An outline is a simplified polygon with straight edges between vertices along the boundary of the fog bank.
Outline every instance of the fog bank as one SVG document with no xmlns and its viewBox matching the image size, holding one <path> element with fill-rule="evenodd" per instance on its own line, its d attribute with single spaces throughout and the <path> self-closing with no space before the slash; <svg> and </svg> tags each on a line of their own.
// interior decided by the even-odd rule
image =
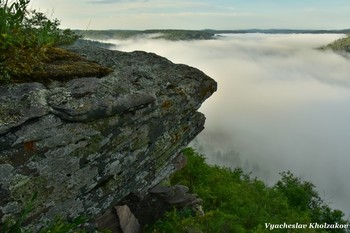
<svg viewBox="0 0 350 233">
<path fill-rule="evenodd" d="M 350 60 L 329 51 L 314 50 L 344 35 L 321 35 L 301 34 L 293 35 L 237 34 L 234 35 L 222 35 L 216 40 L 176 42 L 160 40 L 143 39 L 119 41 L 108 41 L 117 44 L 116 49 L 124 51 L 142 50 L 156 53 L 176 63 L 184 63 L 200 69 L 218 82 L 218 92 L 205 102 L 201 110 L 207 117 L 206 128 L 193 144 L 201 152 L 206 153 L 209 162 L 233 167 L 240 166 L 271 185 L 280 178 L 279 172 L 290 170 L 296 175 L 313 182 L 317 187 L 321 197 L 327 200 L 333 208 L 338 208 L 349 214 L 350 210 L 350 187 L 347 181 L 350 176 L 349 162 L 350 142 Z"/>
</svg>

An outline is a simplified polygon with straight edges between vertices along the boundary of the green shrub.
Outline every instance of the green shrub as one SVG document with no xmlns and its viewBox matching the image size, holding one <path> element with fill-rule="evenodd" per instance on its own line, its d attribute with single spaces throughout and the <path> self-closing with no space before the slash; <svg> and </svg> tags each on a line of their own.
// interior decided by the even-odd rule
<svg viewBox="0 0 350 233">
<path fill-rule="evenodd" d="M 299 212 L 307 212 L 310 217 L 312 222 L 319 222 L 321 223 L 326 222 L 330 224 L 338 223 L 342 224 L 348 223 L 342 219 L 345 214 L 338 210 L 333 210 L 324 202 L 315 189 L 315 186 L 310 182 L 306 181 L 302 181 L 300 177 L 296 177 L 289 171 L 287 172 L 282 172 L 281 175 L 282 177 L 276 184 L 273 188 L 287 198 L 290 207 L 294 209 Z"/>
<path fill-rule="evenodd" d="M 285 222 L 293 224 L 297 223 L 307 224 L 315 222 L 322 223 L 329 223 L 350 224 L 343 219 L 343 213 L 338 210 L 331 210 L 318 195 L 312 183 L 303 181 L 289 172 L 281 173 L 282 177 L 275 186 L 271 187 L 266 186 L 263 182 L 257 179 L 252 179 L 240 169 L 231 169 L 215 166 L 211 166 L 205 163 L 205 156 L 196 153 L 193 149 L 189 148 L 184 150 L 188 163 L 187 166 L 173 175 L 170 179 L 171 185 L 182 184 L 187 186 L 203 200 L 204 216 L 200 215 L 184 215 L 180 210 L 174 210 L 148 228 L 147 232 L 157 233 L 168 232 L 180 233 L 193 232 L 213 233 L 250 232 L 254 233 L 271 232 L 271 229 L 266 228 L 265 223 L 280 224 Z M 292 232 L 347 232 L 343 229 L 314 229 L 310 228 Z M 287 229 L 274 229 L 273 232 L 287 232 Z"/>
<path fill-rule="evenodd" d="M 27 8 L 30 0 L 18 0 L 14 1 L 4 0 L 0 0 L 0 83 L 9 82 L 10 80 L 20 76 L 30 75 L 34 69 L 40 68 L 46 56 L 45 53 L 48 47 L 72 43 L 79 37 L 70 30 L 59 30 L 59 22 L 57 19 L 51 20 L 47 18 L 44 14 L 36 11 L 29 11 Z"/>
</svg>

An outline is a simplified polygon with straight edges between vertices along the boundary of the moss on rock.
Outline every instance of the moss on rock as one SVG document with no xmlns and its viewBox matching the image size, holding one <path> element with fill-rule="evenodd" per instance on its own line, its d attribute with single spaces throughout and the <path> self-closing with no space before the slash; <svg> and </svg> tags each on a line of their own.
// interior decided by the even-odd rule
<svg viewBox="0 0 350 233">
<path fill-rule="evenodd" d="M 46 58 L 41 65 L 36 67 L 31 73 L 16 77 L 10 81 L 17 83 L 30 82 L 34 82 L 49 83 L 54 80 L 63 81 L 68 81 L 75 78 L 88 77 L 96 77 L 100 78 L 112 72 L 112 69 L 101 65 L 95 62 L 88 60 L 82 56 L 75 53 L 67 50 L 63 48 L 55 47 L 51 47 L 46 49 L 45 54 Z"/>
</svg>

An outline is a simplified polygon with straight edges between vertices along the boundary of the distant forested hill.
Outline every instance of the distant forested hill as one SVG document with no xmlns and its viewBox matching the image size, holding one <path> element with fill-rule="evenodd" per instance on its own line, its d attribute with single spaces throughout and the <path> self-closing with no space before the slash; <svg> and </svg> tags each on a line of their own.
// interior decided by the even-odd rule
<svg viewBox="0 0 350 233">
<path fill-rule="evenodd" d="M 74 30 L 74 32 L 80 35 L 84 38 L 87 38 L 97 40 L 120 39 L 127 39 L 131 38 L 142 37 L 156 39 L 163 39 L 175 41 L 178 40 L 201 40 L 214 39 L 216 34 L 227 34 L 250 33 L 255 33 L 278 34 L 300 34 L 304 33 L 313 34 L 336 33 L 343 34 L 350 33 L 350 29 L 338 30 L 304 30 L 282 29 L 255 29 L 233 30 L 214 30 L 210 29 L 200 30 L 185 30 L 163 29 L 154 29 L 152 30 Z"/>
<path fill-rule="evenodd" d="M 195 40 L 212 39 L 216 35 L 212 32 L 207 31 L 189 30 L 160 30 L 154 29 L 156 30 L 146 30 L 142 31 L 136 30 L 75 30 L 75 32 L 85 38 L 93 39 L 97 40 L 120 39 L 125 39 L 138 37 L 142 37 L 156 39 L 163 39 L 176 41 L 177 40 Z"/>
<path fill-rule="evenodd" d="M 335 41 L 334 42 L 327 45 L 328 46 L 323 47 L 323 49 L 331 49 L 335 51 L 341 51 L 350 52 L 350 34 L 348 34 L 348 36 L 344 38 L 339 39 Z"/>
</svg>

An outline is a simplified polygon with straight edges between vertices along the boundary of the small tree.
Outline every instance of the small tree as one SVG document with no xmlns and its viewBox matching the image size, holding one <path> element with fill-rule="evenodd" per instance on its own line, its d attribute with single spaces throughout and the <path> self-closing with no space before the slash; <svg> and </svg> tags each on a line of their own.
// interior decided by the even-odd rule
<svg viewBox="0 0 350 233">
<path fill-rule="evenodd" d="M 315 188 L 313 184 L 307 181 L 302 181 L 300 177 L 296 177 L 289 171 L 280 173 L 282 177 L 276 184 L 274 187 L 274 189 L 283 194 L 287 199 L 291 207 L 299 211 L 309 211 L 313 222 L 319 222 L 321 223 L 326 222 L 330 224 L 335 223 L 347 223 L 343 220 L 344 214 L 341 210 L 333 210 L 327 206 L 327 205 L 319 195 Z"/>
</svg>

